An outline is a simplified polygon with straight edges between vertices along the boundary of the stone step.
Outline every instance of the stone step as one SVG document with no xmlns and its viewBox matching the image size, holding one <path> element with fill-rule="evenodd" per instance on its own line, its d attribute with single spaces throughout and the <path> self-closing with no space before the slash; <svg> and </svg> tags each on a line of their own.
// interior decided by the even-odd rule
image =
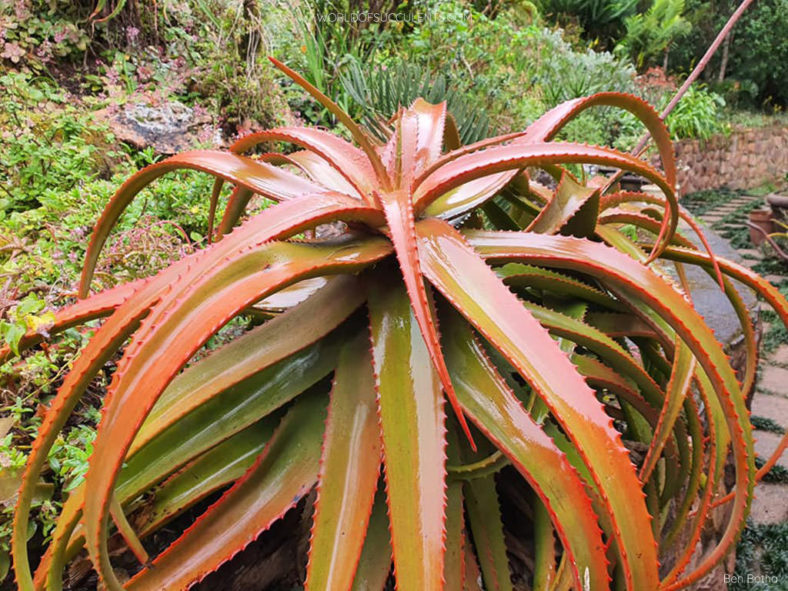
<svg viewBox="0 0 788 591">
<path fill-rule="evenodd" d="M 756 454 L 766 461 L 769 459 L 777 448 L 783 436 L 780 434 L 762 431 L 756 431 L 754 434 Z M 788 449 L 783 452 L 778 460 L 778 463 L 788 468 Z"/>
<path fill-rule="evenodd" d="M 783 344 L 778 347 L 774 352 L 769 355 L 768 360 L 770 364 L 778 365 L 788 367 L 788 344 Z"/>
<path fill-rule="evenodd" d="M 752 402 L 751 411 L 753 415 L 771 419 L 785 429 L 788 428 L 788 399 L 778 395 L 768 394 L 758 391 L 755 395 Z M 785 387 L 786 381 L 777 387 L 781 388 L 781 392 L 786 393 Z M 788 370 L 772 366 L 773 369 L 780 370 L 788 375 Z M 759 386 L 763 389 L 764 385 L 763 376 L 759 382 Z"/>
<path fill-rule="evenodd" d="M 788 485 L 784 484 L 770 483 L 760 483 L 755 490 L 755 498 L 752 505 L 751 518 L 756 524 L 762 524 L 779 523 L 788 519 L 788 505 L 785 501 L 788 496 Z"/>
</svg>

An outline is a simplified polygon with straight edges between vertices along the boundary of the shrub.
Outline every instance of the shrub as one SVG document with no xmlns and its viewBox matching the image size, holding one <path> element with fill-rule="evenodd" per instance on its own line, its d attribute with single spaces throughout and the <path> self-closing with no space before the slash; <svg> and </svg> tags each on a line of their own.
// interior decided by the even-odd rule
<svg viewBox="0 0 788 591">
<path fill-rule="evenodd" d="M 626 33 L 615 50 L 629 55 L 640 70 L 662 58 L 674 41 L 688 34 L 691 28 L 690 23 L 683 17 L 684 9 L 684 0 L 655 0 L 646 12 L 635 14 L 625 19 Z"/>
<path fill-rule="evenodd" d="M 67 499 L 35 577 L 38 586 L 58 586 L 63 566 L 84 545 L 103 585 L 120 589 L 108 548 L 129 547 L 141 564 L 126 588 L 184 589 L 227 561 L 316 488 L 306 583 L 307 588 L 384 588 L 393 562 L 398 588 L 424 590 L 475 584 L 480 571 L 486 588 L 511 588 L 510 568 L 537 586 L 679 588 L 694 583 L 724 557 L 744 525 L 756 479 L 752 435 L 744 399 L 754 384 L 756 353 L 753 326 L 730 281 L 734 278 L 758 290 L 786 322 L 788 301 L 752 271 L 695 249 L 676 229 L 680 216 L 700 232 L 675 201 L 675 168 L 667 131 L 647 104 L 631 96 L 605 93 L 564 103 L 521 132 L 462 147 L 444 105 L 417 100 L 397 115 L 386 143 L 378 143 L 313 86 L 279 65 L 346 125 L 357 146 L 325 131 L 305 128 L 276 129 L 243 137 L 228 151 L 191 151 L 150 166 L 130 178 L 108 203 L 88 248 L 78 303 L 58 311 L 50 334 L 90 319 L 107 318 L 73 365 L 43 421 L 24 474 L 14 524 L 15 573 L 21 590 L 34 588 L 26 551 L 28 511 L 47 454 L 94 375 L 123 348 L 108 394 L 84 482 Z M 214 206 L 225 181 L 234 185 L 213 243 L 153 276 L 89 295 L 96 260 L 113 226 L 141 189 L 171 170 L 200 169 L 216 178 Z M 726 355 L 681 288 L 665 278 L 659 260 L 698 265 L 716 277 L 738 311 L 748 352 L 743 383 L 739 383 Z M 605 148 L 551 141 L 565 123 L 591 106 L 624 107 L 645 122 L 659 147 L 665 174 L 631 156 Z M 664 198 L 611 191 L 599 178 L 585 185 L 563 168 L 583 163 L 615 166 L 641 175 L 661 188 Z M 151 561 L 142 542 L 172 518 L 218 490 L 224 493 L 170 546 Z M 728 456 L 732 457 L 734 489 L 716 503 L 732 502 L 722 538 L 691 570 L 687 567 L 723 486 Z M 206 342 L 233 318 L 249 314 L 269 319 L 236 340 L 190 363 Z M 248 157 L 241 155 L 271 140 L 295 143 L 301 151 Z M 279 202 L 237 226 L 253 193 Z M 559 181 L 555 192 L 528 180 L 525 168 L 542 167 Z M 43 341 L 31 330 L 17 343 L 22 351 Z M 517 502 L 516 528 L 499 502 Z M 644 244 L 627 237 L 621 226 L 640 228 Z"/>
<path fill-rule="evenodd" d="M 784 109 L 788 101 L 788 91 L 784 82 L 788 73 L 788 0 L 763 0 L 753 3 L 743 14 L 730 37 L 729 56 L 724 76 L 730 83 L 731 98 L 736 98 L 742 106 L 771 109 Z M 706 0 L 687 0 L 687 18 L 692 24 L 692 31 L 671 50 L 671 67 L 679 72 L 689 71 L 739 4 L 733 1 L 713 2 Z M 705 81 L 710 84 L 718 80 L 721 67 L 720 51 L 711 61 L 705 72 Z"/>
<path fill-rule="evenodd" d="M 718 94 L 708 91 L 702 87 L 692 86 L 668 117 L 666 122 L 672 136 L 676 138 L 689 138 L 708 139 L 714 134 L 727 131 L 728 127 L 722 116 L 722 110 L 725 105 L 724 99 Z"/>
<path fill-rule="evenodd" d="M 582 29 L 585 38 L 589 41 L 599 44 L 604 48 L 609 46 L 622 32 L 625 19 L 637 12 L 638 4 L 637 0 L 538 0 L 537 5 L 541 13 L 548 15 L 561 26 L 577 22 Z"/>
</svg>

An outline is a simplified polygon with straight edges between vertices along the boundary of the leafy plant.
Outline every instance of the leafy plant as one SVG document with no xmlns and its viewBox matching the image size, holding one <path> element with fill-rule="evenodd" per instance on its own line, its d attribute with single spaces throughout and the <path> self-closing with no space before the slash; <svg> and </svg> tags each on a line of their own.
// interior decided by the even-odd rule
<svg viewBox="0 0 788 591">
<path fill-rule="evenodd" d="M 637 0 L 538 0 L 537 6 L 542 14 L 549 15 L 555 19 L 558 23 L 564 25 L 575 19 L 582 28 L 585 36 L 588 40 L 600 43 L 604 46 L 617 37 L 625 19 L 637 11 L 638 4 Z"/>
<path fill-rule="evenodd" d="M 683 17 L 684 7 L 684 0 L 654 0 L 646 12 L 632 15 L 625 19 L 626 33 L 616 49 L 631 56 L 637 67 L 641 69 L 662 57 L 675 40 L 689 33 L 692 25 Z"/>
<path fill-rule="evenodd" d="M 417 66 L 403 62 L 392 66 L 379 68 L 367 75 L 364 70 L 356 61 L 349 63 L 342 80 L 346 91 L 363 110 L 365 126 L 375 134 L 379 140 L 384 141 L 392 132 L 389 121 L 393 114 L 398 112 L 400 108 L 412 104 L 415 99 L 422 98 L 428 102 L 435 104 L 446 101 L 448 111 L 452 116 L 462 143 L 467 144 L 483 139 L 489 135 L 489 121 L 484 111 L 473 106 L 456 91 L 442 74 L 432 75 Z"/>
<path fill-rule="evenodd" d="M 725 104 L 724 99 L 717 94 L 698 87 L 692 86 L 667 119 L 666 123 L 673 137 L 678 138 L 696 138 L 704 140 L 709 138 L 716 133 L 724 132 L 728 129 L 721 117 L 721 111 Z"/>
<path fill-rule="evenodd" d="M 382 588 L 392 576 L 400 589 L 479 588 L 510 589 L 512 573 L 538 587 L 676 589 L 693 584 L 723 558 L 744 526 L 755 482 L 773 459 L 756 474 L 751 427 L 743 398 L 754 385 L 756 354 L 754 327 L 730 279 L 752 286 L 788 321 L 788 301 L 768 283 L 747 269 L 698 250 L 676 230 L 679 217 L 701 232 L 675 200 L 676 170 L 666 129 L 655 112 L 636 97 L 608 92 L 558 105 L 523 132 L 462 145 L 444 105 L 419 100 L 397 113 L 385 144 L 377 141 L 298 74 L 276 63 L 345 125 L 358 146 L 317 128 L 280 128 L 244 136 L 227 151 L 191 151 L 149 166 L 126 181 L 106 207 L 88 249 L 78 302 L 59 311 L 51 334 L 90 319 L 106 318 L 67 375 L 42 423 L 27 464 L 15 514 L 13 555 L 19 589 L 59 588 L 64 564 L 85 547 L 103 585 L 119 589 L 108 548 L 126 545 L 141 563 L 127 589 L 183 589 L 216 570 L 316 488 L 306 588 Z M 216 177 L 211 210 L 216 209 L 223 182 L 234 184 L 212 243 L 153 276 L 89 295 L 94 269 L 112 227 L 140 190 L 165 173 L 192 168 Z M 34 578 L 26 550 L 28 513 L 36 483 L 51 448 L 92 378 L 122 348 L 83 483 L 69 495 Z M 720 344 L 689 301 L 689 289 L 664 278 L 662 261 L 698 265 L 716 277 L 737 310 L 747 347 L 747 364 L 740 384 Z M 639 159 L 611 149 L 551 141 L 566 122 L 592 106 L 629 109 L 646 124 L 660 149 L 664 174 Z M 598 178 L 584 184 L 564 169 L 577 163 L 613 166 L 642 175 L 663 190 L 663 197 L 617 192 Z M 171 545 L 152 560 L 142 542 L 172 518 L 218 490 L 224 493 Z M 268 319 L 236 340 L 191 363 L 193 357 L 231 319 L 249 314 Z M 723 534 L 711 551 L 688 567 L 713 506 L 731 502 Z M 243 157 L 261 143 L 296 143 L 300 152 Z M 530 181 L 524 169 L 539 166 L 557 178 L 555 191 Z M 256 193 L 279 203 L 242 221 L 248 201 Z M 727 496 L 723 478 L 730 453 L 735 484 Z M 20 351 L 43 342 L 32 330 L 19 340 Z M 517 502 L 517 528 L 498 502 Z M 325 238 L 325 223 L 341 223 L 341 235 Z M 621 229 L 636 227 L 643 243 L 628 238 Z"/>
</svg>

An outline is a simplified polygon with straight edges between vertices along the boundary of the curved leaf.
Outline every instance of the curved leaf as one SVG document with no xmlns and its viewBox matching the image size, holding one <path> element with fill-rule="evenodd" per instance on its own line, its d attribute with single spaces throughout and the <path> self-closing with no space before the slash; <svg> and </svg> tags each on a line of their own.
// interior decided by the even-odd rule
<svg viewBox="0 0 788 591">
<path fill-rule="evenodd" d="M 446 322 L 447 350 L 447 361 L 457 381 L 458 396 L 469 417 L 508 458 L 533 487 L 548 510 L 566 550 L 572 557 L 574 580 L 581 589 L 587 572 L 593 589 L 607 589 L 608 580 L 601 532 L 583 483 L 564 455 L 528 414 L 486 357 L 483 350 L 473 337 L 469 328 L 455 318 Z"/>
<path fill-rule="evenodd" d="M 357 271 L 387 255 L 389 251 L 388 243 L 380 239 L 371 239 L 364 242 L 314 246 L 298 244 L 273 243 L 251 250 L 244 250 L 191 284 L 172 290 L 154 310 L 127 349 L 109 388 L 85 483 L 91 494 L 86 498 L 84 516 L 87 549 L 100 575 L 112 589 L 118 588 L 106 551 L 106 513 L 108 498 L 123 459 L 142 422 L 165 387 L 198 349 L 240 310 L 284 286 L 314 275 Z M 214 249 L 232 241 L 228 238 L 216 244 Z M 167 350 L 166 359 L 161 356 L 161 350 Z"/>
<path fill-rule="evenodd" d="M 754 484 L 753 441 L 746 407 L 736 378 L 721 347 L 710 330 L 683 296 L 648 268 L 622 253 L 605 245 L 566 237 L 531 234 L 508 234 L 470 231 L 466 234 L 471 243 L 489 261 L 503 261 L 517 260 L 577 270 L 594 275 L 610 287 L 625 293 L 632 293 L 634 298 L 657 313 L 683 340 L 690 348 L 709 379 L 724 414 L 724 422 L 732 435 L 735 471 L 739 484 L 736 488 L 736 502 L 721 542 L 703 561 L 706 571 L 723 556 L 734 542 L 748 512 Z M 698 569 L 682 583 L 689 584 L 704 574 L 704 569 Z M 698 260 L 707 260 L 701 253 L 689 252 L 686 257 Z M 720 266 L 726 272 L 726 264 L 721 259 Z M 767 283 L 759 278 L 755 282 Z M 667 249 L 675 253 L 677 249 Z"/>
<path fill-rule="evenodd" d="M 185 169 L 203 171 L 275 200 L 286 200 L 305 195 L 323 193 L 323 188 L 282 169 L 241 156 L 220 151 L 193 151 L 180 154 L 144 168 L 127 180 L 118 190 L 105 208 L 95 228 L 87 252 L 80 285 L 80 296 L 85 297 L 100 252 L 110 232 L 128 205 L 138 193 L 157 178 L 171 171 Z"/>
<path fill-rule="evenodd" d="M 466 183 L 496 173 L 533 166 L 544 166 L 571 163 L 591 163 L 609 165 L 634 172 L 657 184 L 667 197 L 670 206 L 663 223 L 664 228 L 652 257 L 657 256 L 676 229 L 678 218 L 678 207 L 673 186 L 653 168 L 637 158 L 609 149 L 569 143 L 514 144 L 498 146 L 463 156 L 436 170 L 419 185 L 414 193 L 414 209 L 417 216 L 431 203 L 448 192 Z M 467 206 L 460 203 L 452 204 L 459 208 L 475 206 L 477 202 L 469 202 Z"/>
<path fill-rule="evenodd" d="M 216 569 L 245 547 L 299 501 L 313 486 L 317 477 L 326 401 L 325 396 L 313 395 L 301 398 L 285 417 L 258 459 L 245 475 L 197 520 L 185 533 L 154 560 L 152 566 L 141 571 L 124 587 L 129 590 L 184 590 Z"/>
<path fill-rule="evenodd" d="M 655 587 L 658 583 L 656 564 L 656 544 L 653 538 L 643 533 L 650 530 L 650 519 L 640 492 L 640 485 L 617 431 L 590 389 L 566 356 L 543 328 L 454 229 L 439 220 L 425 220 L 416 225 L 421 238 L 420 247 L 425 275 L 438 289 L 517 370 L 539 395 L 581 453 L 607 506 L 628 587 L 640 586 Z M 519 327 L 515 332 L 507 329 L 513 325 Z"/>
</svg>

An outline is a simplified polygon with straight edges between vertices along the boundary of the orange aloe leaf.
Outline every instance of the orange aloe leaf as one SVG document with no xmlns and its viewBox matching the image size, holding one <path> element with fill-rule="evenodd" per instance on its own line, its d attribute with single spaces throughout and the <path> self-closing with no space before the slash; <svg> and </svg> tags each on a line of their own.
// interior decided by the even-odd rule
<svg viewBox="0 0 788 591">
<path fill-rule="evenodd" d="M 385 476 L 395 575 L 398 589 L 405 591 L 438 591 L 443 589 L 446 487 L 445 417 L 440 382 L 432 364 L 404 287 L 395 282 L 376 280 L 369 285 L 369 305 L 372 351 L 378 394 L 378 408 L 383 443 Z"/>
<path fill-rule="evenodd" d="M 452 141 L 451 145 L 445 147 L 450 150 L 435 161 L 422 171 L 415 180 L 415 184 L 418 185 L 433 172 L 442 166 L 464 155 L 481 150 L 488 147 L 505 143 L 522 136 L 525 132 L 516 132 L 488 138 L 485 138 L 474 143 L 462 146 L 459 137 Z M 454 123 L 450 113 L 447 121 Z"/>
<path fill-rule="evenodd" d="M 15 533 L 13 537 L 13 551 L 19 585 L 27 591 L 32 585 L 26 550 L 28 515 L 33 488 L 55 438 L 94 375 L 123 343 L 149 309 L 161 298 L 164 291 L 171 288 L 180 276 L 196 263 L 204 263 L 208 273 L 234 249 L 244 248 L 296 232 L 320 220 L 331 219 L 341 214 L 382 217 L 379 211 L 361 205 L 358 201 L 345 196 L 321 196 L 291 200 L 264 211 L 235 232 L 232 239 L 223 241 L 188 257 L 166 269 L 150 280 L 102 326 L 78 360 L 59 390 L 43 423 L 28 460 L 15 513 Z"/>
<path fill-rule="evenodd" d="M 659 458 L 682 408 L 685 399 L 689 392 L 693 377 L 695 372 L 696 362 L 694 355 L 678 338 L 674 357 L 673 368 L 666 392 L 665 400 L 645 458 L 639 476 L 644 483 L 649 479 Z"/>
<path fill-rule="evenodd" d="M 554 142 L 539 144 L 520 144 L 514 143 L 464 155 L 435 170 L 418 184 L 414 193 L 415 213 L 420 213 L 431 203 L 444 194 L 470 181 L 500 172 L 532 166 L 547 166 L 572 163 L 595 163 L 616 166 L 638 173 L 658 185 L 664 192 L 673 194 L 673 190 L 667 183 L 664 177 L 649 165 L 636 158 L 611 149 L 571 143 Z M 678 215 L 677 209 L 674 213 L 677 219 Z"/>
<path fill-rule="evenodd" d="M 192 458 L 262 417 L 268 415 L 329 373 L 335 364 L 337 344 L 342 341 L 343 334 L 324 336 L 348 316 L 362 301 L 362 291 L 354 277 L 338 277 L 328 280 L 327 285 L 302 304 L 248 333 L 193 365 L 175 379 L 161 396 L 132 444 L 119 477 L 115 493 L 123 503 L 130 500 Z M 302 327 L 311 326 L 303 320 L 319 313 L 324 321 L 316 331 L 314 326 L 307 331 Z M 307 346 L 320 338 L 319 344 Z"/>
<path fill-rule="evenodd" d="M 417 215 L 443 195 L 469 182 L 497 173 L 533 166 L 547 166 L 571 163 L 591 163 L 609 165 L 637 173 L 660 187 L 671 205 L 664 219 L 664 229 L 652 254 L 652 258 L 658 255 L 675 232 L 679 217 L 674 187 L 651 166 L 632 156 L 610 149 L 579 144 L 554 142 L 537 144 L 522 144 L 514 143 L 504 146 L 496 146 L 460 157 L 436 170 L 419 184 L 414 193 L 414 210 Z M 472 198 L 465 203 L 454 204 L 457 211 L 462 211 L 479 204 Z"/>
<path fill-rule="evenodd" d="M 446 319 L 447 360 L 457 380 L 458 396 L 469 417 L 490 440 L 502 451 L 538 494 L 548 511 L 566 551 L 572 556 L 573 577 L 579 588 L 583 588 L 587 577 L 591 589 L 608 589 L 608 578 L 603 544 L 597 520 L 583 482 L 553 441 L 530 416 L 487 358 L 482 348 L 472 335 L 470 328 L 454 314 L 454 318 Z"/>
<path fill-rule="evenodd" d="M 404 191 L 380 194 L 381 203 L 387 219 L 394 247 L 414 313 L 429 353 L 447 397 L 464 432 L 473 448 L 474 444 L 469 428 L 456 399 L 456 395 L 442 354 L 437 322 L 431 309 L 425 284 L 420 267 L 412 205 L 409 192 Z M 412 145 L 408 151 L 403 148 L 403 154 L 414 151 Z M 414 122 L 404 119 L 403 124 Z M 412 164 L 403 163 L 410 169 Z M 413 137 L 406 133 L 403 137 Z"/>
<path fill-rule="evenodd" d="M 326 131 L 304 127 L 291 127 L 267 130 L 246 135 L 237 140 L 228 148 L 231 152 L 241 154 L 263 142 L 282 141 L 296 144 L 310 153 L 317 156 L 339 173 L 355 190 L 359 196 L 369 203 L 372 191 L 375 186 L 375 172 L 368 158 L 363 151 L 336 135 Z M 320 182 L 319 178 L 314 181 Z"/>
<path fill-rule="evenodd" d="M 599 203 L 599 190 L 583 186 L 567 172 L 563 171 L 560 180 L 552 198 L 525 231 L 551 234 L 558 233 L 574 235 L 580 237 L 586 237 L 592 235 L 596 225 Z"/>
<path fill-rule="evenodd" d="M 523 138 L 517 141 L 524 142 L 546 142 L 553 138 L 563 127 L 568 122 L 586 109 L 595 106 L 612 106 L 627 110 L 637 116 L 650 132 L 657 145 L 666 177 L 671 186 L 676 186 L 676 164 L 670 134 L 658 113 L 645 101 L 633 95 L 611 92 L 605 92 L 564 102 L 543 115 L 528 127 Z"/>
<path fill-rule="evenodd" d="M 15 510 L 12 540 L 12 551 L 16 581 L 20 590 L 27 591 L 34 589 L 27 552 L 29 513 L 35 487 L 48 456 L 49 452 L 59 433 L 95 375 L 138 327 L 141 321 L 158 298 L 158 290 L 152 281 L 138 296 L 129 309 L 113 315 L 99 329 L 76 361 L 60 387 L 38 431 L 26 464 Z"/>
<path fill-rule="evenodd" d="M 366 155 L 377 176 L 378 182 L 386 189 L 390 189 L 390 179 L 374 147 L 364 130 L 346 113 L 333 101 L 296 72 L 273 57 L 269 57 L 270 61 L 281 71 L 303 88 L 335 116 L 348 130 Z"/>
<path fill-rule="evenodd" d="M 377 487 L 381 458 L 381 445 L 378 424 L 375 386 L 368 336 L 362 332 L 347 343 L 340 353 L 329 404 L 315 505 L 305 585 L 307 589 L 349 589 L 353 582 L 356 569 L 360 557 Z"/>
<path fill-rule="evenodd" d="M 527 286 L 549 291 L 554 297 L 577 298 L 614 310 L 622 310 L 622 305 L 599 289 L 579 279 L 547 269 L 516 263 L 512 263 L 496 269 L 497 274 L 502 278 L 505 284 L 516 288 Z"/>
<path fill-rule="evenodd" d="M 248 305 L 285 286 L 311 276 L 358 271 L 390 254 L 388 242 L 381 239 L 370 239 L 363 242 L 323 245 L 271 243 L 252 250 L 246 249 L 189 282 L 176 286 L 146 320 L 128 347 L 108 390 L 103 416 L 98 428 L 94 450 L 84 485 L 92 492 L 85 500 L 84 519 L 87 549 L 101 578 L 113 589 L 118 585 L 110 564 L 106 546 L 107 504 L 123 459 L 143 421 L 164 389 L 197 350 L 228 321 Z M 239 240 L 234 234 L 211 247 L 218 250 Z"/>
<path fill-rule="evenodd" d="M 156 488 L 150 505 L 145 508 L 138 526 L 139 536 L 143 537 L 156 531 L 164 524 L 205 497 L 242 477 L 251 466 L 262 451 L 274 430 L 278 416 L 263 419 L 232 436 L 191 461 Z M 119 486 L 116 490 L 116 496 L 125 491 Z"/>
<path fill-rule="evenodd" d="M 337 339 L 330 339 L 330 345 L 319 347 L 303 356 L 301 363 L 295 363 L 294 355 L 326 336 L 363 303 L 363 289 L 356 278 L 351 276 L 339 276 L 329 280 L 328 284 L 302 303 L 247 333 L 188 368 L 174 379 L 157 401 L 134 440 L 129 450 L 131 456 L 163 432 L 181 422 L 185 416 L 205 405 L 222 392 L 224 397 L 233 396 L 233 389 L 242 389 L 245 381 L 259 391 L 257 395 L 269 405 L 273 403 L 275 388 L 289 374 L 293 382 L 300 382 L 302 374 L 309 374 L 305 363 L 316 360 L 318 355 L 330 357 L 331 361 L 318 364 L 327 367 L 334 363 L 335 355 L 326 355 Z M 253 395 L 247 390 L 237 402 L 237 414 L 253 420 Z M 257 374 L 281 362 L 280 368 L 263 376 Z M 308 321 L 320 315 L 321 322 L 318 326 Z M 197 424 L 187 430 L 194 434 L 197 430 Z M 223 410 L 217 407 L 208 412 L 212 414 Z M 312 378 L 308 378 L 305 387 L 311 385 Z M 221 407 L 230 406 L 228 402 L 222 402 Z"/>
<path fill-rule="evenodd" d="M 649 535 L 651 524 L 637 477 L 618 433 L 591 390 L 563 352 L 544 329 L 465 241 L 464 237 L 446 223 L 438 220 L 424 220 L 417 225 L 424 272 L 429 280 L 505 357 L 534 389 L 581 453 L 604 500 L 617 545 L 628 588 L 658 586 L 656 541 Z M 532 233 L 502 233 L 506 236 L 533 236 L 543 238 L 556 238 Z M 475 232 L 478 241 L 495 233 Z M 511 326 L 518 326 L 516 331 L 506 330 Z"/>
<path fill-rule="evenodd" d="M 412 118 L 415 123 L 416 146 L 413 153 L 414 161 L 409 178 L 409 184 L 424 170 L 439 158 L 441 154 L 447 115 L 447 108 L 445 100 L 438 105 L 433 105 L 419 97 L 405 112 L 405 117 Z"/>
<path fill-rule="evenodd" d="M 129 590 L 182 590 L 199 581 L 244 548 L 299 501 L 313 486 L 317 478 L 326 402 L 325 396 L 312 395 L 300 398 L 288 413 L 255 463 L 240 480 L 200 517 L 185 533 L 154 560 L 150 568 L 143 569 L 124 587 Z M 291 445 L 292 441 L 298 441 L 298 445 Z"/>
<path fill-rule="evenodd" d="M 100 252 L 111 230 L 128 205 L 137 194 L 157 178 L 171 171 L 186 169 L 202 171 L 222 178 L 256 193 L 278 200 L 287 200 L 303 195 L 324 193 L 323 188 L 285 170 L 238 155 L 216 151 L 193 151 L 180 154 L 144 168 L 128 179 L 118 190 L 105 208 L 95 228 L 87 252 L 80 285 L 80 296 L 85 297 L 88 292 L 89 284 Z"/>
<path fill-rule="evenodd" d="M 788 327 L 788 302 L 781 292 L 758 274 L 743 266 L 726 259 L 718 258 L 717 261 L 722 273 L 744 284 L 755 291 L 764 298 L 780 317 L 781 321 Z M 700 265 L 706 267 L 712 267 L 713 263 L 709 255 L 689 249 L 677 247 L 670 247 L 662 254 L 665 259 Z"/>
<path fill-rule="evenodd" d="M 648 203 L 654 203 L 665 206 L 666 200 L 656 195 L 637 192 L 621 192 L 603 196 L 600 208 L 600 212 L 606 209 L 625 202 L 640 201 Z M 688 213 L 683 207 L 679 207 L 679 215 L 690 227 L 696 235 L 713 262 L 714 270 L 718 283 L 722 286 L 722 275 L 716 260 L 716 256 L 707 239 L 702 229 L 691 214 Z"/>
<path fill-rule="evenodd" d="M 471 243 L 487 260 L 505 262 L 516 260 L 576 270 L 594 275 L 610 288 L 620 292 L 632 294 L 634 298 L 661 318 L 678 334 L 692 351 L 709 380 L 716 395 L 711 400 L 718 398 L 721 412 L 732 438 L 736 476 L 739 483 L 735 491 L 736 502 L 721 542 L 704 560 L 704 568 L 709 567 L 722 557 L 734 542 L 748 512 L 751 500 L 755 474 L 752 433 L 747 410 L 735 375 L 722 349 L 709 328 L 683 296 L 652 271 L 629 256 L 605 245 L 566 237 L 531 234 L 497 233 L 468 231 L 467 235 Z M 709 260 L 703 253 L 687 251 L 686 259 Z M 742 275 L 749 276 L 756 284 L 767 283 L 745 269 Z M 678 257 L 685 256 L 683 250 L 668 248 L 665 253 L 669 251 Z M 695 570 L 688 584 L 702 576 L 703 570 Z M 721 269 L 726 272 L 726 261 L 719 260 Z"/>
</svg>

